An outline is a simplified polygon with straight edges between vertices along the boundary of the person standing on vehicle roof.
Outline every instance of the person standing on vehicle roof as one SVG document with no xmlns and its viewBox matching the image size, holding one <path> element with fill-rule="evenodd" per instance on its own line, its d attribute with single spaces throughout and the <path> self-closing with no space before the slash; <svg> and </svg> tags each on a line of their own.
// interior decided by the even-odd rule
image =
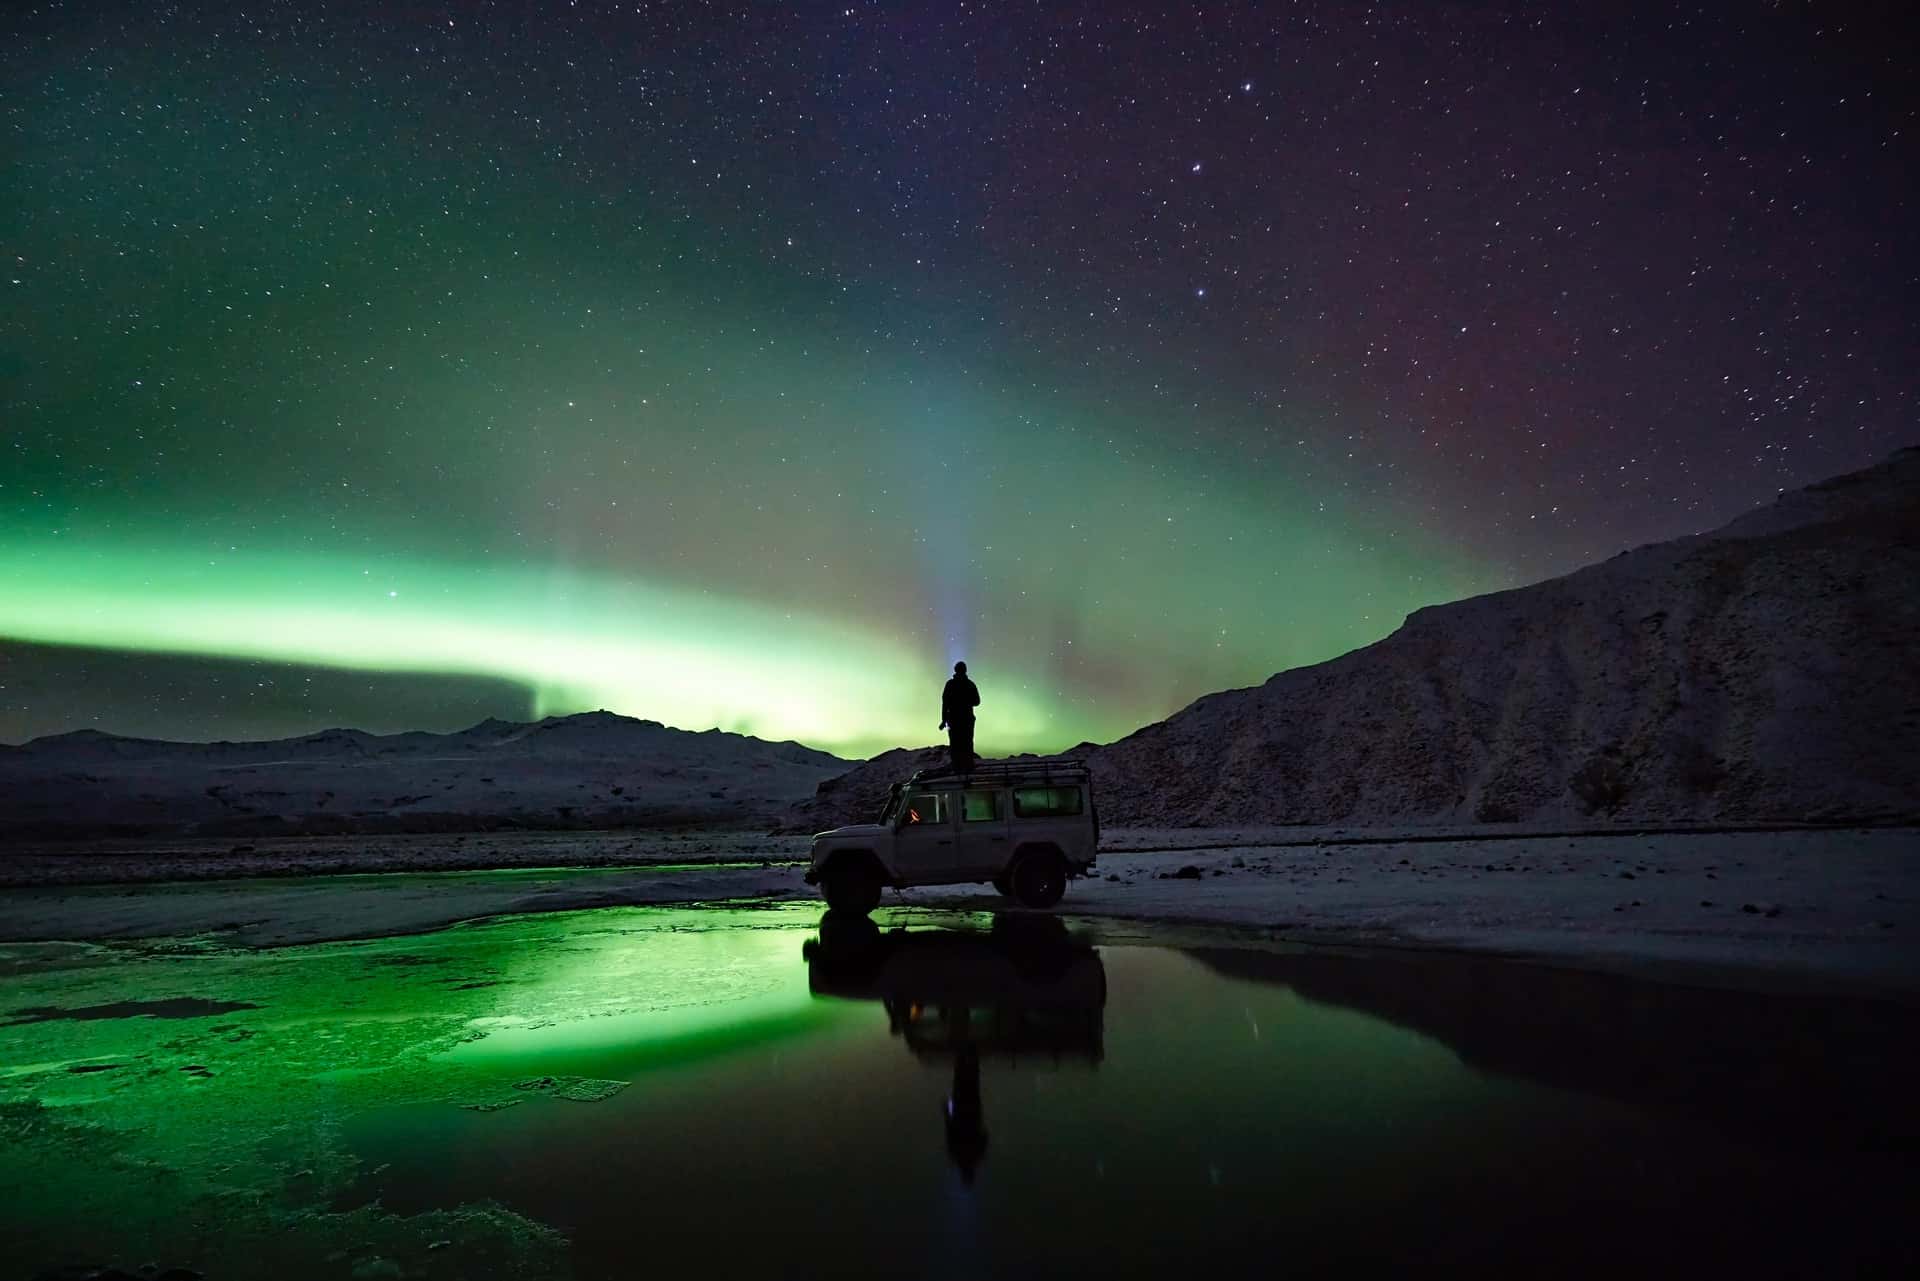
<svg viewBox="0 0 1920 1281">
<path fill-rule="evenodd" d="M 978 690 L 968 677 L 965 661 L 954 664 L 954 674 L 945 685 L 942 697 L 942 717 L 941 728 L 949 731 L 951 765 L 956 772 L 969 773 L 974 765 L 974 709 L 981 702 Z"/>
</svg>

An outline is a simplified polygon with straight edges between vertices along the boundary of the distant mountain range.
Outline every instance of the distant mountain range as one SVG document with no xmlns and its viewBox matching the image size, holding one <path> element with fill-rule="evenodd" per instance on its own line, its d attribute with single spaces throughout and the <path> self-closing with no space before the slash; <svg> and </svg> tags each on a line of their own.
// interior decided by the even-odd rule
<svg viewBox="0 0 1920 1281">
<path fill-rule="evenodd" d="M 345 728 L 274 741 L 191 743 L 125 738 L 89 730 L 38 738 L 20 747 L 0 747 L 0 835 L 182 834 L 226 836 L 465 830 L 505 827 L 572 828 L 698 824 L 762 825 L 823 780 L 846 770 L 852 762 L 790 742 L 775 743 L 717 730 L 695 733 L 601 711 L 524 723 L 488 719 L 462 732 L 376 735 Z"/>
</svg>

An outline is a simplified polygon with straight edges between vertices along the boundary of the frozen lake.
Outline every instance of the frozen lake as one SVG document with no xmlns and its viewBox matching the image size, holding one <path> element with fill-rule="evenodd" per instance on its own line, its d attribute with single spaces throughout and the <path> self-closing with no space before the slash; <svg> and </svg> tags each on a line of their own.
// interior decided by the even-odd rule
<svg viewBox="0 0 1920 1281">
<path fill-rule="evenodd" d="M 244 952 L 188 941 L 0 946 L 0 1226 L 20 1274 L 73 1265 L 191 1267 L 210 1277 L 627 1277 L 672 1264 L 715 1274 L 1134 1275 L 1202 1266 L 1246 1272 L 1469 1266 L 1565 1273 L 1841 1274 L 1915 1264 L 1920 1105 L 1909 1085 L 1920 1015 L 1911 1003 L 1704 989 L 1429 952 L 1285 947 L 1226 931 L 973 913 L 883 910 L 872 925 L 824 920 L 816 903 L 749 908 L 619 908 L 497 918 L 423 935 Z"/>
</svg>

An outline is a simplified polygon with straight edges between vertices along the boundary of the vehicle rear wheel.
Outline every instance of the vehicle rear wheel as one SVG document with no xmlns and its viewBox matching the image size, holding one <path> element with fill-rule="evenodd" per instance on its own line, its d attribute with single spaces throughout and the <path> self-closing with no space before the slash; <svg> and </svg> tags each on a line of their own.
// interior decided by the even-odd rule
<svg viewBox="0 0 1920 1281">
<path fill-rule="evenodd" d="M 864 915 L 872 911 L 880 901 L 882 886 L 880 877 L 871 866 L 851 865 L 832 868 L 823 879 L 823 887 L 829 907 L 834 911 Z"/>
<path fill-rule="evenodd" d="M 1049 908 L 1060 900 L 1066 887 L 1067 869 L 1064 858 L 1050 851 L 1036 851 L 1022 856 L 1013 868 L 1011 887 L 1015 898 L 1024 906 L 1037 909 Z"/>
<path fill-rule="evenodd" d="M 823 915 L 818 926 L 819 943 L 839 958 L 856 956 L 870 948 L 879 941 L 879 928 L 868 915 L 849 913 L 830 908 Z"/>
<path fill-rule="evenodd" d="M 996 891 L 1004 897 L 1012 897 L 1013 891 L 1011 882 L 1008 875 L 1004 872 L 992 878 L 992 884 Z"/>
</svg>

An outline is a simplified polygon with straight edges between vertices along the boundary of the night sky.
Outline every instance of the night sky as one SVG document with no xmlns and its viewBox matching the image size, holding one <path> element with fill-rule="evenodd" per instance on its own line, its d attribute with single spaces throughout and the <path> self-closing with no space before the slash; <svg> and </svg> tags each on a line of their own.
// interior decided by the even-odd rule
<svg viewBox="0 0 1920 1281">
<path fill-rule="evenodd" d="M 1904 40 L 1839 6 L 1363 4 L 355 4 L 13 5 L 0 23 L 0 740 L 80 727 L 191 738 L 281 735 L 336 725 L 443 729 L 603 706 L 695 729 L 717 726 L 853 753 L 933 740 L 944 671 L 964 656 L 982 689 L 981 747 L 1047 749 L 1118 736 L 1201 695 L 1378 640 L 1418 606 L 1554 576 L 1628 547 L 1712 527 L 1787 488 L 1870 463 L 1916 439 L 1915 119 Z"/>
</svg>

